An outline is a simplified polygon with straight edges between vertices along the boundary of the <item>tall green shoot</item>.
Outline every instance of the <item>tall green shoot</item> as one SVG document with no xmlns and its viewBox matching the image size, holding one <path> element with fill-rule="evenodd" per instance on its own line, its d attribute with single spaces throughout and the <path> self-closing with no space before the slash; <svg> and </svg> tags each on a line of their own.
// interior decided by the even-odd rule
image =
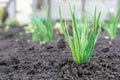
<svg viewBox="0 0 120 80">
<path fill-rule="evenodd" d="M 117 31 L 117 28 L 120 16 L 120 7 L 116 15 L 117 16 L 112 17 L 111 20 L 110 19 L 107 23 L 103 22 L 102 23 L 102 28 L 106 31 L 109 36 L 110 36 L 111 40 L 115 39 Z"/>
<path fill-rule="evenodd" d="M 73 9 L 73 12 L 70 6 L 70 10 L 72 18 L 72 26 L 73 34 L 73 38 L 72 40 L 70 36 L 67 27 L 65 30 L 64 23 L 62 21 L 61 9 L 59 6 L 59 11 L 60 21 L 64 35 L 67 42 L 71 50 L 74 62 L 78 64 L 82 63 L 83 62 L 89 62 L 90 59 L 93 51 L 94 49 L 94 47 L 96 43 L 100 33 L 101 29 L 100 26 L 97 32 L 97 30 L 99 22 L 100 16 L 101 13 L 100 12 L 98 16 L 96 15 L 96 11 L 95 9 L 94 16 L 94 21 L 93 25 L 94 24 L 91 30 L 92 31 L 89 31 L 89 27 L 86 21 L 83 23 L 81 24 L 83 25 L 78 25 L 76 19 L 75 15 L 75 11 L 74 10 L 76 9 Z"/>
<path fill-rule="evenodd" d="M 52 25 L 50 21 L 49 14 L 49 9 L 47 9 L 46 14 L 45 24 L 43 24 L 40 20 L 39 16 L 37 15 L 35 11 L 33 11 L 33 20 L 34 20 L 33 24 L 35 28 L 35 30 L 32 36 L 32 40 L 35 41 L 41 41 L 42 40 L 46 42 L 50 42 L 52 39 Z"/>
</svg>

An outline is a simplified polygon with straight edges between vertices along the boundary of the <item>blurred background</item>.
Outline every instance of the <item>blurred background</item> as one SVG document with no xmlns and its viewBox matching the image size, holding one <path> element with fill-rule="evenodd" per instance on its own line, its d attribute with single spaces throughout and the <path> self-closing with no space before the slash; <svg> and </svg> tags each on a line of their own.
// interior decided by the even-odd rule
<svg viewBox="0 0 120 80">
<path fill-rule="evenodd" d="M 75 4 L 75 10 L 76 14 L 78 17 L 86 12 L 90 15 L 93 16 L 94 10 L 96 6 L 97 10 L 102 12 L 102 14 L 101 19 L 104 20 L 108 20 L 109 18 L 109 14 L 111 14 L 115 15 L 117 11 L 120 4 L 120 0 L 0 0 L 0 9 L 3 9 L 4 11 L 4 19 L 15 20 L 16 20 L 21 24 L 29 24 L 31 21 L 32 9 L 33 8 L 35 9 L 40 18 L 40 19 L 44 19 L 46 15 L 46 10 L 48 7 L 49 5 L 49 18 L 55 21 L 59 20 L 58 6 L 60 5 L 61 6 L 62 14 L 64 20 L 71 20 L 71 17 L 69 9 L 69 2 L 73 7 Z"/>
</svg>

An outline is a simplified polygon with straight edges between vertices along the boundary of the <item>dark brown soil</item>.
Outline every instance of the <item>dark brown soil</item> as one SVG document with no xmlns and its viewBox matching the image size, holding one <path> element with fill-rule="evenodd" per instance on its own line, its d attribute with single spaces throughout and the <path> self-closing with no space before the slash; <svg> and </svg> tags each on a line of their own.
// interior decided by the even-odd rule
<svg viewBox="0 0 120 80">
<path fill-rule="evenodd" d="M 4 26 L 0 26 L 0 40 L 8 40 L 6 39 L 11 40 L 15 40 L 22 39 L 27 40 L 31 39 L 30 36 L 31 35 L 25 34 L 24 26 L 10 26 L 10 29 L 7 31 L 4 30 Z"/>
<path fill-rule="evenodd" d="M 120 35 L 111 43 L 113 44 L 109 44 L 109 40 L 103 38 L 105 34 L 102 34 L 96 45 L 91 59 L 89 63 L 83 63 L 78 65 L 73 62 L 71 52 L 63 37 L 59 38 L 51 43 L 40 46 L 39 43 L 33 42 L 28 42 L 25 40 L 19 40 L 17 41 L 13 39 L 8 39 L 0 40 L 0 80 L 120 80 Z"/>
</svg>

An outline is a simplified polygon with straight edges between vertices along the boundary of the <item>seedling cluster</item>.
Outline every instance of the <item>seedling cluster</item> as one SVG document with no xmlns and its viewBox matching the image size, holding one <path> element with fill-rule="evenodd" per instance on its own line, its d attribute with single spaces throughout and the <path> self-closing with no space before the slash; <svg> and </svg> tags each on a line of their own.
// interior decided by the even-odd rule
<svg viewBox="0 0 120 80">
<path fill-rule="evenodd" d="M 120 9 L 117 14 L 114 18 L 113 17 L 109 23 L 100 22 L 101 11 L 97 16 L 97 12 L 95 8 L 93 20 L 92 27 L 90 27 L 90 25 L 88 21 L 87 22 L 87 18 L 86 20 L 85 18 L 83 22 L 81 18 L 78 22 L 78 20 L 75 15 L 75 8 L 71 8 L 71 5 L 70 7 L 70 11 L 72 19 L 72 29 L 73 35 L 72 33 L 72 37 L 71 39 L 71 34 L 70 36 L 68 29 L 64 26 L 68 25 L 65 23 L 67 22 L 63 23 L 61 11 L 61 9 L 59 6 L 59 13 L 61 28 L 67 42 L 71 50 L 74 62 L 77 64 L 79 64 L 85 62 L 89 62 L 90 59 L 94 49 L 96 43 L 98 39 L 101 32 L 101 24 L 102 26 L 102 27 L 108 34 L 111 38 L 112 39 L 114 39 L 116 35 L 119 16 L 120 14 Z M 49 10 L 47 10 L 46 15 L 46 17 L 45 24 L 42 23 L 39 18 L 35 11 L 33 11 L 33 17 L 34 23 L 33 21 L 32 25 L 34 28 L 34 30 L 32 36 L 32 40 L 35 41 L 39 41 L 44 40 L 42 41 L 48 42 L 52 41 L 53 33 L 53 28 L 51 24 L 50 19 L 48 15 L 49 15 Z"/>
<path fill-rule="evenodd" d="M 120 8 L 115 16 L 111 16 L 111 20 L 108 20 L 110 21 L 106 23 L 104 22 L 100 23 L 102 24 L 102 28 L 106 31 L 109 36 L 110 36 L 111 40 L 115 39 L 117 31 L 118 24 L 119 20 L 120 12 Z"/>
<path fill-rule="evenodd" d="M 33 11 L 33 23 L 32 23 L 34 27 L 35 31 L 33 32 L 32 39 L 34 41 L 40 41 L 42 39 L 43 42 L 50 42 L 52 39 L 52 25 L 49 18 L 49 9 L 47 9 L 46 14 L 45 24 L 42 23 L 39 18 L 35 11 Z"/>
<path fill-rule="evenodd" d="M 100 33 L 100 27 L 97 34 L 98 23 L 99 25 L 100 14 L 101 14 L 100 12 L 98 16 L 96 15 L 96 11 L 95 9 L 94 18 L 94 24 L 90 32 L 89 30 L 89 26 L 87 22 L 88 21 L 84 21 L 82 25 L 77 25 L 77 23 L 75 15 L 75 11 L 72 11 L 71 7 L 70 10 L 72 18 L 73 34 L 73 39 L 71 39 L 67 29 L 64 29 L 64 25 L 62 21 L 61 9 L 59 7 L 60 21 L 63 31 L 65 37 L 67 42 L 69 45 L 71 49 L 73 57 L 73 60 L 76 61 L 74 62 L 78 64 L 83 62 L 87 62 L 89 61 L 95 45 Z"/>
</svg>

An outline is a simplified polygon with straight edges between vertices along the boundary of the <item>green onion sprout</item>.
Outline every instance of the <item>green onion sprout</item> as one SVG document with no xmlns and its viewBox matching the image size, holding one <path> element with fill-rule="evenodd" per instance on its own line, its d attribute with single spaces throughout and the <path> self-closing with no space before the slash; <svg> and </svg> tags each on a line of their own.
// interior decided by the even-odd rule
<svg viewBox="0 0 120 80">
<path fill-rule="evenodd" d="M 106 23 L 104 22 L 100 23 L 102 24 L 102 28 L 106 31 L 109 36 L 110 36 L 111 40 L 115 39 L 117 31 L 118 24 L 119 20 L 120 13 L 120 9 L 119 9 L 115 17 L 112 17 L 110 21 Z"/>
<path fill-rule="evenodd" d="M 33 18 L 34 20 L 33 24 L 35 28 L 35 31 L 33 32 L 32 39 L 34 41 L 38 41 L 43 40 L 43 42 L 50 42 L 52 39 L 52 27 L 49 17 L 49 9 L 47 9 L 46 15 L 45 24 L 43 24 L 40 20 L 40 19 L 36 13 L 37 12 L 33 11 Z"/>
<path fill-rule="evenodd" d="M 78 25 L 76 19 L 74 9 L 73 12 L 70 6 L 70 10 L 72 18 L 72 25 L 73 35 L 73 39 L 71 39 L 71 35 L 70 37 L 67 27 L 65 30 L 64 25 L 62 21 L 61 9 L 59 6 L 59 11 L 60 21 L 64 35 L 67 42 L 71 50 L 74 62 L 77 64 L 79 64 L 83 62 L 89 62 L 90 59 L 93 51 L 94 49 L 94 47 L 96 43 L 101 31 L 101 27 L 98 28 L 99 21 L 101 13 L 99 13 L 98 17 L 96 14 L 96 10 L 95 8 L 94 17 L 94 24 L 91 30 L 91 32 L 88 26 L 87 21 L 85 21 L 82 25 Z"/>
</svg>

